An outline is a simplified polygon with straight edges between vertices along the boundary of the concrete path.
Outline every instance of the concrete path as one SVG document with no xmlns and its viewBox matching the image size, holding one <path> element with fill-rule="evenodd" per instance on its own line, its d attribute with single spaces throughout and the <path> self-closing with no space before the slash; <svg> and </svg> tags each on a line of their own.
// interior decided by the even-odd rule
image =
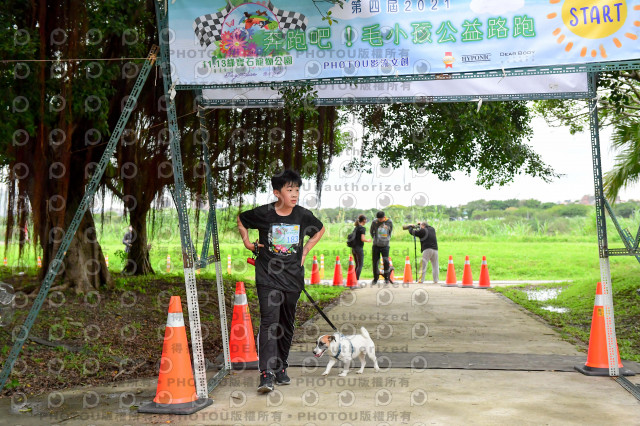
<svg viewBox="0 0 640 426">
<path fill-rule="evenodd" d="M 318 335 L 332 331 L 320 316 L 297 329 L 290 358 L 297 367 L 289 367 L 292 385 L 279 387 L 267 396 L 256 394 L 258 379 L 256 371 L 234 371 L 212 393 L 213 405 L 190 416 L 141 415 L 135 412 L 135 406 L 151 400 L 155 394 L 155 379 L 96 389 L 82 389 L 21 401 L 16 399 L 11 408 L 6 400 L 0 401 L 0 410 L 9 414 L 2 419 L 10 424 L 50 424 L 61 422 L 65 425 L 170 424 L 352 425 L 491 424 L 609 424 L 640 425 L 640 403 L 610 377 L 587 377 L 571 370 L 571 361 L 585 362 L 586 354 L 564 340 L 550 327 L 500 295 L 486 290 L 447 288 L 430 284 L 403 284 L 391 286 L 374 286 L 346 292 L 337 304 L 325 311 L 345 335 L 362 326 L 367 328 L 376 344 L 381 360 L 382 371 L 376 373 L 369 367 L 359 376 L 353 365 L 348 377 L 338 377 L 338 364 L 327 377 L 321 375 L 327 354 L 317 363 L 310 352 Z M 625 362 L 625 366 L 640 372 L 640 365 Z M 639 376 L 629 378 L 635 384 L 640 383 Z"/>
</svg>

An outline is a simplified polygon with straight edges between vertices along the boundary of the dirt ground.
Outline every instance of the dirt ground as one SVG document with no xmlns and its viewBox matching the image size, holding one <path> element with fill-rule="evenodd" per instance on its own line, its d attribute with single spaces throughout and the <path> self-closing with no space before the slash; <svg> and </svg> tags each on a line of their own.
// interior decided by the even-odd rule
<svg viewBox="0 0 640 426">
<path fill-rule="evenodd" d="M 162 348 L 170 296 L 181 295 L 187 333 L 189 328 L 184 283 L 182 277 L 164 277 L 160 279 L 149 279 L 143 285 L 137 279 L 114 290 L 106 290 L 86 295 L 76 295 L 73 291 L 51 292 L 44 304 L 14 367 L 14 371 L 2 392 L 0 398 L 19 392 L 35 396 L 47 392 L 81 386 L 103 386 L 130 380 L 157 377 Z M 222 353 L 218 301 L 215 279 L 198 279 L 198 292 L 205 358 L 209 365 Z M 12 334 L 14 328 L 22 325 L 35 298 L 26 296 L 38 289 L 39 282 L 35 277 L 3 276 L 0 280 L 11 284 L 16 291 L 16 315 L 10 327 L 0 328 L 0 365 L 4 364 L 14 340 Z M 225 277 L 224 281 L 227 322 L 231 324 L 236 281 Z M 297 312 L 297 323 L 302 324 L 316 313 L 312 305 L 301 297 Z M 259 325 L 258 303 L 248 303 L 255 334 Z M 248 286 L 247 293 L 249 300 L 254 299 L 253 289 Z M 318 302 L 322 306 L 330 302 Z"/>
</svg>

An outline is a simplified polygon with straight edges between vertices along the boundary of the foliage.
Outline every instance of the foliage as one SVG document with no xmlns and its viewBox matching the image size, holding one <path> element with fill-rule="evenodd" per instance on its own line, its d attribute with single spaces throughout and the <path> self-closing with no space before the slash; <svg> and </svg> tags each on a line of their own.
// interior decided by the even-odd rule
<svg viewBox="0 0 640 426">
<path fill-rule="evenodd" d="M 5 242 L 9 243 L 15 224 L 21 231 L 31 215 L 35 238 L 43 248 L 43 261 L 46 266 L 56 252 L 58 243 L 52 243 L 48 229 L 66 228 L 84 192 L 84 188 L 120 115 L 123 101 L 130 93 L 141 64 L 123 62 L 120 57 L 144 58 L 152 44 L 157 44 L 157 32 L 153 1 L 113 2 L 88 1 L 76 4 L 68 0 L 38 1 L 29 3 L 10 1 L 6 10 L 0 13 L 0 25 L 8 35 L 0 41 L 0 56 L 31 61 L 39 57 L 45 62 L 4 63 L 0 65 L 0 80 L 7 89 L 0 93 L 0 107 L 6 110 L 19 109 L 0 123 L 0 165 L 9 163 L 10 198 Z M 322 183 L 334 155 L 339 155 L 344 145 L 338 127 L 343 117 L 332 107 L 314 108 L 309 101 L 301 105 L 288 101 L 286 110 L 261 109 L 196 111 L 193 95 L 184 91 L 176 100 L 187 196 L 198 205 L 219 200 L 242 201 L 245 196 L 266 188 L 271 175 L 281 167 L 295 167 L 304 176 Z M 135 264 L 132 273 L 152 273 L 146 240 L 146 221 L 154 222 L 153 204 L 161 205 L 174 181 L 167 138 L 162 75 L 152 71 L 142 91 L 115 155 L 101 181 L 103 200 L 107 189 L 123 203 L 137 236 L 129 253 L 127 267 Z M 73 272 L 73 265 L 82 265 L 92 257 L 102 264 L 98 243 L 92 250 L 79 246 L 81 260 L 74 258 L 76 250 L 68 250 L 66 274 Z M 209 144 L 211 172 L 214 177 L 213 200 L 208 200 L 204 182 L 203 141 Z M 49 198 L 65 193 L 66 209 L 47 212 Z M 49 143 L 52 132 L 64 131 L 65 139 L 59 146 Z M 51 168 L 58 165 L 65 170 L 63 179 L 49 179 Z M 30 172 L 28 177 L 20 179 L 14 171 L 24 164 Z M 92 213 L 88 212 L 79 232 L 93 225 Z M 69 40 L 61 43 L 50 43 L 61 30 Z M 297 93 L 289 99 L 304 100 L 309 96 Z M 66 61 L 67 58 L 87 58 L 83 61 Z M 303 92 L 313 95 L 313 89 L 302 88 Z M 71 245 L 80 244 L 77 235 Z M 199 117 L 205 126 L 201 132 Z M 23 102 L 31 107 L 23 110 Z"/>
<path fill-rule="evenodd" d="M 587 216 L 594 208 L 590 206 L 578 204 L 569 204 L 567 205 L 557 205 L 546 210 L 545 214 L 549 216 L 577 217 L 582 216 Z"/>
<path fill-rule="evenodd" d="M 121 99 L 130 92 L 134 80 L 122 78 L 123 57 L 145 57 L 150 44 L 144 36 L 144 28 L 154 17 L 147 9 L 153 2 L 145 0 L 127 2 L 95 1 L 77 2 L 66 0 L 22 2 L 10 0 L 4 4 L 0 22 L 4 35 L 0 55 L 13 61 L 0 63 L 0 78 L 5 89 L 0 95 L 0 108 L 6 111 L 13 110 L 12 117 L 0 125 L 0 141 L 12 143 L 0 152 L 3 164 L 9 162 L 9 197 L 6 241 L 15 223 L 22 229 L 30 213 L 33 221 L 34 239 L 43 249 L 43 262 L 47 267 L 61 243 L 61 238 L 51 234 L 51 229 L 59 233 L 67 228 L 83 194 L 92 169 L 86 166 L 98 161 L 105 147 L 105 143 L 121 112 Z M 66 284 L 73 286 L 79 291 L 86 291 L 111 282 L 98 244 L 90 240 L 94 231 L 93 215 L 88 211 L 68 249 L 62 274 Z M 100 266 L 98 273 L 89 276 L 81 266 L 94 259 Z M 18 98 L 21 108 L 16 109 L 14 104 Z"/>
<path fill-rule="evenodd" d="M 615 201 L 620 190 L 630 185 L 637 184 L 640 180 L 640 120 L 638 121 L 617 124 L 611 140 L 613 148 L 618 151 L 613 168 L 604 175 L 604 182 L 605 195 L 611 200 Z"/>
<path fill-rule="evenodd" d="M 320 9 L 317 4 L 322 2 L 335 4 L 337 5 L 342 9 L 344 6 L 345 0 L 312 0 L 315 6 L 322 16 L 322 20 L 327 22 L 330 26 L 334 23 L 338 23 L 338 21 L 332 18 L 332 12 L 329 10 L 325 16 Z"/>
<path fill-rule="evenodd" d="M 116 250 L 114 254 L 116 255 L 116 256 L 120 261 L 121 265 L 125 265 L 127 261 L 128 255 L 124 250 Z"/>
<path fill-rule="evenodd" d="M 612 206 L 614 211 L 616 215 L 625 218 L 630 218 L 636 216 L 640 219 L 640 207 L 639 203 L 629 202 L 622 203 L 618 203 Z"/>
<path fill-rule="evenodd" d="M 557 176 L 553 169 L 544 163 L 540 157 L 524 142 L 531 134 L 529 110 L 524 102 L 495 102 L 484 104 L 478 112 L 475 104 L 463 103 L 394 104 L 386 106 L 372 105 L 351 107 L 351 111 L 366 129 L 362 141 L 362 157 L 354 159 L 350 164 L 352 168 L 372 172 L 372 158 L 378 157 L 384 167 L 407 160 L 411 168 L 430 171 L 444 181 L 451 180 L 453 172 L 462 171 L 469 175 L 474 169 L 478 172 L 477 184 L 488 188 L 496 184 L 500 186 L 512 181 L 516 175 L 523 174 L 539 177 L 548 182 Z"/>
</svg>

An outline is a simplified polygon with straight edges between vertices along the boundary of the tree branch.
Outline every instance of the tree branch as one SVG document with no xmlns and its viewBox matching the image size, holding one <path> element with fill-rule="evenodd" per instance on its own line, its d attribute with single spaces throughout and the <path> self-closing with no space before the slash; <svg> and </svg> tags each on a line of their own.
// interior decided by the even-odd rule
<svg viewBox="0 0 640 426">
<path fill-rule="evenodd" d="M 124 195 L 112 184 L 110 180 L 106 180 L 105 185 L 106 183 L 107 188 L 119 199 L 122 201 L 124 201 Z"/>
</svg>

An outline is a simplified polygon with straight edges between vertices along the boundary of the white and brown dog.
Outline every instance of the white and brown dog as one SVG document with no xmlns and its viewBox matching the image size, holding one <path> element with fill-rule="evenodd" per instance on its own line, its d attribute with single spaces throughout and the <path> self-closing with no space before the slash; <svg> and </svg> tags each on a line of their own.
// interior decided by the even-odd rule
<svg viewBox="0 0 640 426">
<path fill-rule="evenodd" d="M 327 375 L 335 363 L 339 360 L 343 362 L 344 368 L 339 375 L 343 377 L 348 374 L 351 361 L 357 356 L 360 360 L 361 364 L 358 374 L 362 374 L 366 363 L 365 353 L 373 362 L 375 371 L 379 371 L 379 367 L 377 361 L 375 353 L 375 345 L 366 329 L 361 327 L 361 334 L 345 336 L 339 333 L 335 333 L 332 335 L 323 335 L 318 338 L 316 346 L 313 351 L 315 357 L 319 359 L 328 349 L 332 357 L 328 362 L 326 369 L 321 375 Z"/>
</svg>

